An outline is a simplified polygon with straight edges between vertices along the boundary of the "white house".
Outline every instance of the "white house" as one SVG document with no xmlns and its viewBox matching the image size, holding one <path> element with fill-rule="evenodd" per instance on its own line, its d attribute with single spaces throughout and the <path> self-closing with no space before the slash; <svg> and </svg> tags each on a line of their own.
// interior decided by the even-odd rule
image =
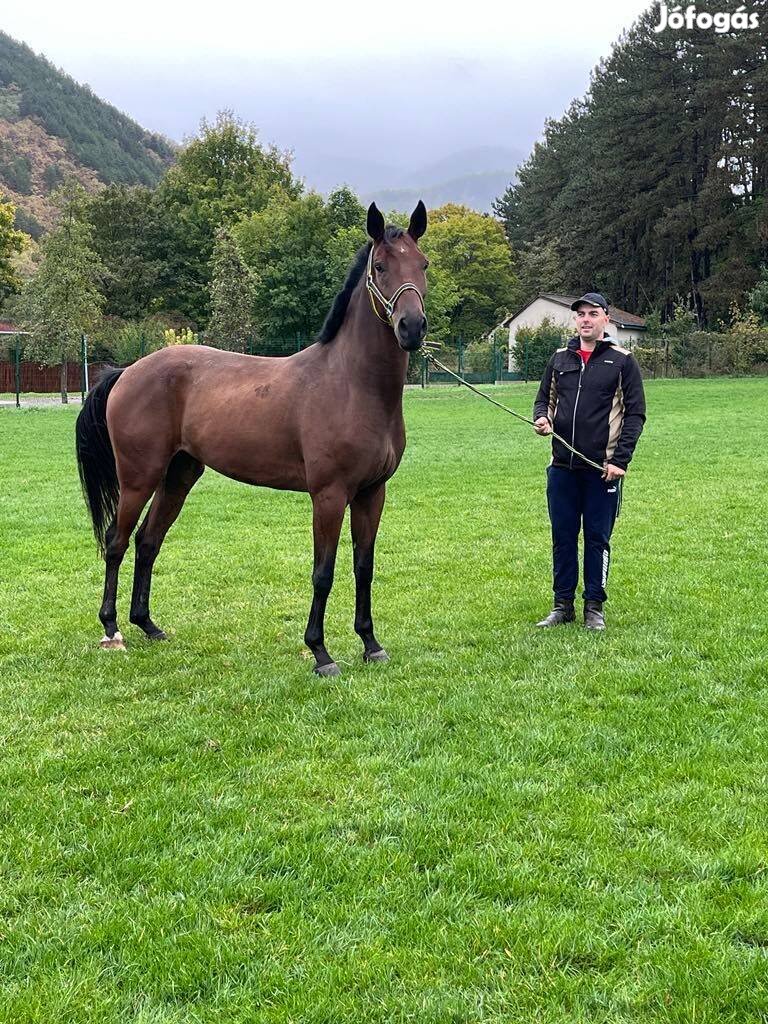
<svg viewBox="0 0 768 1024">
<path fill-rule="evenodd" d="M 509 329 L 509 367 L 512 371 L 518 368 L 513 365 L 512 348 L 517 331 L 521 327 L 538 327 L 546 317 L 561 325 L 575 328 L 574 314 L 570 307 L 578 297 L 552 294 L 540 294 L 519 311 L 507 317 L 499 326 Z M 609 305 L 610 326 L 608 331 L 615 340 L 628 348 L 641 339 L 646 328 L 644 319 L 621 309 Z"/>
</svg>

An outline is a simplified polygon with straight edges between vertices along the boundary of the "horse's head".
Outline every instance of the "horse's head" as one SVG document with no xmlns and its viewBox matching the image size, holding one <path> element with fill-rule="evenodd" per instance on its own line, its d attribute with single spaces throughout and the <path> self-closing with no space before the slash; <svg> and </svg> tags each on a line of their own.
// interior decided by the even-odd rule
<svg viewBox="0 0 768 1024">
<path fill-rule="evenodd" d="M 368 209 L 367 230 L 372 242 L 368 264 L 366 285 L 375 311 L 380 318 L 391 325 L 399 345 L 408 352 L 421 348 L 427 329 L 427 321 L 424 310 L 424 298 L 427 287 L 425 271 L 429 262 L 416 244 L 427 228 L 427 211 L 420 200 L 411 216 L 408 230 L 385 226 L 384 218 L 373 202 Z"/>
</svg>

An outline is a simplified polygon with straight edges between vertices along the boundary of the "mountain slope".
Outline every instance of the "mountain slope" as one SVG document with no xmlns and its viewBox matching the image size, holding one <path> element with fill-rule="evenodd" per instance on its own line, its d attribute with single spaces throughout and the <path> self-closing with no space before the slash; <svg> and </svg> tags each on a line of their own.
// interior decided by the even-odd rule
<svg viewBox="0 0 768 1024">
<path fill-rule="evenodd" d="M 20 227 L 28 217 L 46 227 L 50 221 L 52 208 L 47 196 L 67 176 L 75 176 L 86 188 L 95 189 L 100 183 L 155 184 L 174 159 L 174 151 L 170 143 L 161 137 L 147 132 L 120 111 L 101 100 L 86 86 L 81 85 L 23 44 L 0 32 L 0 188 L 21 210 Z"/>
</svg>

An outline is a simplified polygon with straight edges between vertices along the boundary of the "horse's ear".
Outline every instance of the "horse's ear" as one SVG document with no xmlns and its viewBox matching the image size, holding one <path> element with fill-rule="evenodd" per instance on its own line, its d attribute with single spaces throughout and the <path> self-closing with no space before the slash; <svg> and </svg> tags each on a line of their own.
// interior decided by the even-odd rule
<svg viewBox="0 0 768 1024">
<path fill-rule="evenodd" d="M 422 200 L 419 201 L 411 216 L 408 229 L 408 233 L 416 242 L 425 233 L 427 226 L 427 210 Z"/>
<path fill-rule="evenodd" d="M 383 238 L 385 229 L 385 223 L 383 215 L 376 206 L 374 201 L 369 207 L 367 214 L 367 232 L 369 236 L 375 243 L 379 242 Z"/>
</svg>

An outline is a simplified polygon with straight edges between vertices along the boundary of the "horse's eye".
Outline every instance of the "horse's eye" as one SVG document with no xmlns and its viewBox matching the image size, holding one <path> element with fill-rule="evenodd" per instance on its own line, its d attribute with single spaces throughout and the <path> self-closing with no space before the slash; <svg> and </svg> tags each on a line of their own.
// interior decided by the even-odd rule
<svg viewBox="0 0 768 1024">
<path fill-rule="evenodd" d="M 428 268 L 430 265 L 429 260 L 425 260 L 424 265 L 424 270 L 428 269 Z"/>
<path fill-rule="evenodd" d="M 384 265 L 380 262 L 376 262 L 374 266 L 375 266 L 375 270 L 380 273 L 384 272 Z"/>
</svg>

